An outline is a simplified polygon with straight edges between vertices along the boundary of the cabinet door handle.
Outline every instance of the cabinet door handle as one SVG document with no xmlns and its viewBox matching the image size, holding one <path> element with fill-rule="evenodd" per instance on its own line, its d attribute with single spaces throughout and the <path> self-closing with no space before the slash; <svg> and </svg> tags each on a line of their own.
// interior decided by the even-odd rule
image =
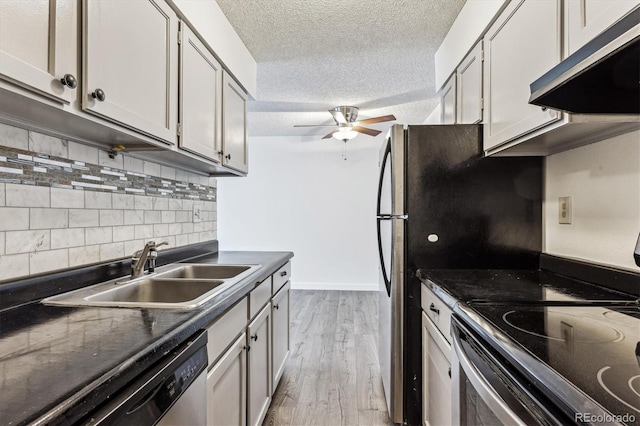
<svg viewBox="0 0 640 426">
<path fill-rule="evenodd" d="M 251 339 L 253 339 L 255 341 L 259 340 L 258 339 L 258 335 L 256 334 L 252 336 L 251 335 Z"/>
<path fill-rule="evenodd" d="M 277 305 L 274 305 L 274 309 L 278 310 L 279 308 L 279 304 L 275 304 Z"/>
<path fill-rule="evenodd" d="M 244 346 L 244 349 L 248 352 L 249 352 L 251 347 L 249 346 L 251 345 L 248 345 Z"/>
<path fill-rule="evenodd" d="M 429 307 L 429 310 L 437 314 L 439 314 L 439 309 L 435 308 L 435 307 L 434 303 L 431 303 Z"/>
<path fill-rule="evenodd" d="M 280 273 L 280 276 L 283 277 L 287 276 L 287 271 L 284 271 Z"/>
<path fill-rule="evenodd" d="M 450 379 L 451 377 L 451 367 L 449 367 L 448 370 L 448 375 Z"/>
<path fill-rule="evenodd" d="M 228 154 L 224 157 L 229 160 L 231 159 L 231 154 Z"/>
<path fill-rule="evenodd" d="M 60 80 L 60 81 L 62 85 L 70 88 L 71 89 L 75 89 L 77 86 L 77 79 L 71 74 L 65 74 Z"/>
<path fill-rule="evenodd" d="M 105 92 L 102 89 L 98 88 L 98 89 L 91 93 L 92 98 L 96 99 L 98 101 L 103 102 L 106 98 Z"/>
<path fill-rule="evenodd" d="M 219 156 L 223 156 L 223 151 L 221 150 L 219 151 L 217 151 L 217 153 Z"/>
</svg>

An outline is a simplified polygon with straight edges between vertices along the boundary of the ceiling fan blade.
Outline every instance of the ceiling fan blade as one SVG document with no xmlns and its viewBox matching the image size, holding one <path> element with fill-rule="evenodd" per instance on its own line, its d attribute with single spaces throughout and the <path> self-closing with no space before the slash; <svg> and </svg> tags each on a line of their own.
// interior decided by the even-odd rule
<svg viewBox="0 0 640 426">
<path fill-rule="evenodd" d="M 339 124 L 348 124 L 348 123 L 343 113 L 339 111 L 331 110 L 329 110 L 329 111 L 337 122 Z"/>
<path fill-rule="evenodd" d="M 371 136 L 376 136 L 381 133 L 381 131 L 367 128 L 358 126 L 353 126 L 352 129 L 353 130 L 357 132 L 365 134 Z"/>
<path fill-rule="evenodd" d="M 329 124 L 327 125 L 295 125 L 292 127 L 335 127 L 335 124 Z"/>
<path fill-rule="evenodd" d="M 334 133 L 338 132 L 336 131 L 338 130 L 331 132 L 323 137 L 322 139 L 328 139 L 332 137 Z"/>
<path fill-rule="evenodd" d="M 384 116 L 376 117 L 357 121 L 357 124 L 371 124 L 390 121 L 396 120 L 395 116 L 393 115 L 388 115 Z"/>
</svg>

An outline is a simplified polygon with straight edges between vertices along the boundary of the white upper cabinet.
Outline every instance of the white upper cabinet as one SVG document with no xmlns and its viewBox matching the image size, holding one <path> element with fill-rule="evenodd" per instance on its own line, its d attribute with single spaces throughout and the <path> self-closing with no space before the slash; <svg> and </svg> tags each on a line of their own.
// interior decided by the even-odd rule
<svg viewBox="0 0 640 426">
<path fill-rule="evenodd" d="M 516 138 L 561 119 L 561 113 L 528 104 L 530 93 L 529 84 L 557 64 L 562 58 L 561 13 L 561 0 L 514 0 L 507 7 L 484 36 L 484 78 L 485 101 L 484 118 L 484 149 L 486 150 Z"/>
<path fill-rule="evenodd" d="M 482 41 L 480 41 L 472 50 L 462 62 L 456 71 L 457 81 L 456 87 L 457 91 L 456 108 L 456 122 L 459 124 L 473 124 L 482 122 L 483 99 L 482 88 L 483 56 Z"/>
<path fill-rule="evenodd" d="M 565 0 L 566 13 L 565 24 L 567 31 L 567 55 L 571 55 L 581 47 L 610 26 L 639 4 L 638 0 Z"/>
<path fill-rule="evenodd" d="M 456 124 L 456 75 L 454 74 L 445 85 L 442 90 L 440 99 L 442 110 L 441 124 Z"/>
<path fill-rule="evenodd" d="M 240 86 L 225 72 L 223 75 L 223 126 L 222 130 L 223 162 L 224 165 L 243 172 L 247 172 L 248 168 L 247 135 L 247 96 Z"/>
<path fill-rule="evenodd" d="M 221 161 L 222 105 L 222 68 L 220 64 L 186 24 L 181 21 L 180 66 L 180 127 L 179 144 L 181 148 L 215 161 Z"/>
<path fill-rule="evenodd" d="M 163 0 L 116 1 L 104 0 L 85 0 L 83 22 L 83 78 L 82 109 L 129 127 L 166 142 L 175 143 L 177 138 L 178 50 L 178 17 Z"/>
<path fill-rule="evenodd" d="M 74 99 L 74 92 L 78 82 L 76 53 L 77 35 L 77 2 L 73 0 L 1 0 L 0 5 L 0 78 L 57 101 L 69 103 Z"/>
</svg>

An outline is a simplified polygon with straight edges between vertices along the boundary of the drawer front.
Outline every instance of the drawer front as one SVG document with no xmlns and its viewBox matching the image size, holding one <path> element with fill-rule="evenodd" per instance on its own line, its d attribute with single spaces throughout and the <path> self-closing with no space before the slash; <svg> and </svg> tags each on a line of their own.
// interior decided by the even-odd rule
<svg viewBox="0 0 640 426">
<path fill-rule="evenodd" d="M 421 292 L 421 305 L 422 309 L 438 328 L 443 335 L 444 335 L 448 342 L 450 342 L 450 325 L 452 312 L 450 308 L 429 289 L 426 285 L 422 285 Z"/>
<path fill-rule="evenodd" d="M 257 315 L 260 311 L 268 302 L 271 297 L 272 276 L 271 276 L 265 280 L 258 285 L 249 295 L 249 318 L 251 319 Z"/>
<path fill-rule="evenodd" d="M 215 322 L 209 326 L 207 331 L 208 335 L 207 349 L 208 355 L 208 364 L 211 369 L 218 358 L 232 342 L 246 327 L 248 320 L 247 314 L 248 308 L 247 298 L 244 298 L 237 304 Z"/>
<path fill-rule="evenodd" d="M 291 262 L 288 262 L 278 270 L 273 275 L 272 295 L 275 295 L 282 286 L 290 279 L 291 273 Z"/>
</svg>

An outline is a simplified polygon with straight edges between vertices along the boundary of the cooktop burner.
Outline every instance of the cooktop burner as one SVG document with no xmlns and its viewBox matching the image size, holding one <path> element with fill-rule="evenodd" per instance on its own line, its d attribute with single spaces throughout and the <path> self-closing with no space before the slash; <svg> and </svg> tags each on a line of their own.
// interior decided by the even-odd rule
<svg viewBox="0 0 640 426">
<path fill-rule="evenodd" d="M 634 419 L 629 424 L 640 425 L 640 306 L 583 306 L 569 305 L 565 306 L 507 305 L 479 303 L 468 303 L 475 311 L 487 320 L 490 326 L 496 329 L 496 336 L 502 334 L 514 341 L 541 362 L 545 364 L 612 413 Z"/>
<path fill-rule="evenodd" d="M 588 327 L 584 323 L 585 319 L 578 314 L 569 314 L 564 312 L 562 307 L 545 307 L 545 322 L 543 328 L 537 320 L 538 312 L 527 309 L 512 310 L 504 314 L 502 318 L 507 324 L 516 329 L 534 336 L 563 342 L 567 344 L 580 343 L 598 343 L 617 342 L 622 340 L 624 336 L 619 330 L 601 321 L 589 319 Z"/>
</svg>

